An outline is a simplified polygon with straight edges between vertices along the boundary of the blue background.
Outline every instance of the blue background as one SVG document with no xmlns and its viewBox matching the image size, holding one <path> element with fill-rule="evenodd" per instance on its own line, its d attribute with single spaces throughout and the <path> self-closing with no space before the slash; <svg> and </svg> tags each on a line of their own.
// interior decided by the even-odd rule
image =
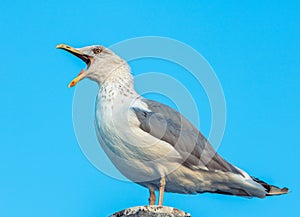
<svg viewBox="0 0 300 217">
<path fill-rule="evenodd" d="M 299 120 L 300 97 L 299 91 L 300 75 L 300 46 L 299 1 L 253 1 L 246 3 L 234 1 L 189 1 L 185 2 L 165 1 L 144 2 L 140 1 L 84 1 L 11 1 L 3 0 L 1 4 L 1 31 L 0 120 L 1 149 L 0 154 L 0 216 L 11 217 L 23 216 L 64 217 L 88 217 L 105 216 L 127 207 L 147 204 L 148 190 L 135 184 L 116 180 L 102 174 L 89 163 L 82 153 L 77 143 L 72 124 L 72 99 L 74 90 L 67 89 L 67 84 L 84 65 L 79 60 L 54 49 L 57 43 L 66 43 L 78 47 L 91 44 L 101 44 L 108 46 L 125 39 L 139 36 L 156 35 L 174 38 L 188 44 L 196 49 L 209 61 L 219 78 L 225 93 L 227 105 L 227 125 L 225 135 L 219 151 L 225 158 L 254 175 L 279 186 L 287 186 L 293 191 L 289 195 L 259 199 L 248 199 L 219 195 L 183 195 L 167 193 L 165 197 L 165 205 L 173 206 L 189 212 L 194 216 L 298 216 L 300 171 L 299 160 Z M 206 134 L 209 123 L 209 118 L 203 118 L 200 129 Z"/>
</svg>

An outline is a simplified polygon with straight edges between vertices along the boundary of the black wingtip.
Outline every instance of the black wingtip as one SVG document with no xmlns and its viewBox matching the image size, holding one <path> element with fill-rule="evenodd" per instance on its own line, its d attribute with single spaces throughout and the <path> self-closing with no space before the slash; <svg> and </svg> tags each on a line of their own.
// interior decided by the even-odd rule
<svg viewBox="0 0 300 217">
<path fill-rule="evenodd" d="M 275 186 L 270 186 L 270 190 L 267 195 L 268 196 L 270 196 L 281 195 L 290 193 L 289 189 L 285 187 L 283 188 L 279 188 Z"/>
<path fill-rule="evenodd" d="M 284 193 L 289 193 L 290 192 L 288 188 L 286 187 L 285 187 L 281 189 L 281 192 Z"/>
<path fill-rule="evenodd" d="M 281 188 L 277 187 L 273 185 L 271 185 L 257 178 L 253 177 L 251 178 L 256 182 L 260 184 L 265 188 L 267 192 L 266 196 L 272 196 L 285 194 L 290 193 L 289 189 L 287 187 Z"/>
</svg>

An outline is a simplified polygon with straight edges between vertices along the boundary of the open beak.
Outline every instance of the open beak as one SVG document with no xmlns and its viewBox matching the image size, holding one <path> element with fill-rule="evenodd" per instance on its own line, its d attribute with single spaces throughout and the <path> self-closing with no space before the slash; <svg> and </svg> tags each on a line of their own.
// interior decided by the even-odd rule
<svg viewBox="0 0 300 217">
<path fill-rule="evenodd" d="M 87 64 L 87 68 L 89 67 L 92 62 L 93 64 L 94 58 L 91 56 L 87 55 L 72 47 L 64 44 L 60 44 L 56 46 L 56 48 L 65 50 L 74 55 L 82 60 Z M 74 86 L 81 80 L 86 76 L 85 70 L 83 69 L 82 69 L 77 77 L 70 82 L 68 86 L 69 88 Z"/>
</svg>

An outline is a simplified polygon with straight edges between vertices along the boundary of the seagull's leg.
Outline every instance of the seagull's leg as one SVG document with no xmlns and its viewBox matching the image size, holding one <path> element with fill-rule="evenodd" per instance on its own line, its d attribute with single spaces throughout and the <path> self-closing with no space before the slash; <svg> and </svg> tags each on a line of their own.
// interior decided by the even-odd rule
<svg viewBox="0 0 300 217">
<path fill-rule="evenodd" d="M 149 189 L 150 194 L 149 201 L 149 205 L 155 205 L 156 198 L 155 193 L 153 189 Z"/>
<path fill-rule="evenodd" d="M 162 177 L 160 181 L 159 197 L 159 200 L 158 205 L 162 205 L 163 201 L 164 192 L 165 188 L 166 182 L 164 177 Z"/>
</svg>

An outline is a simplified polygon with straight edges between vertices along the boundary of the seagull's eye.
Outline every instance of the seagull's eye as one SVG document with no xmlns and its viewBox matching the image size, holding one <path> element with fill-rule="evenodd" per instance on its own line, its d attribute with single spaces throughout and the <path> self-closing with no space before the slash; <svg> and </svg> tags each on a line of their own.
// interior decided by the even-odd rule
<svg viewBox="0 0 300 217">
<path fill-rule="evenodd" d="M 98 54 L 102 52 L 102 49 L 100 48 L 95 48 L 94 50 L 93 48 L 93 53 L 96 54 Z"/>
</svg>

